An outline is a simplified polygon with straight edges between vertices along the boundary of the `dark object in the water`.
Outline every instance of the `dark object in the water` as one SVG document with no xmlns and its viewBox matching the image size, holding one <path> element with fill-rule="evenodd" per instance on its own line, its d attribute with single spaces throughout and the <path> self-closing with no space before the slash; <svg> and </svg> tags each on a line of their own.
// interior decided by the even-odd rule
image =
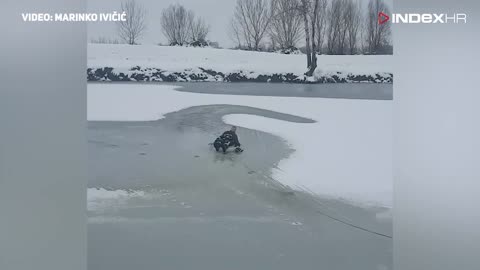
<svg viewBox="0 0 480 270">
<path fill-rule="evenodd" d="M 236 132 L 237 127 L 233 126 L 232 126 L 230 130 L 223 132 L 221 136 L 217 137 L 213 143 L 214 147 L 217 152 L 221 150 L 222 150 L 224 154 L 225 154 L 228 148 L 231 147 L 236 147 L 235 152 L 239 153 L 243 151 L 240 147 L 241 145 L 238 139 Z"/>
</svg>

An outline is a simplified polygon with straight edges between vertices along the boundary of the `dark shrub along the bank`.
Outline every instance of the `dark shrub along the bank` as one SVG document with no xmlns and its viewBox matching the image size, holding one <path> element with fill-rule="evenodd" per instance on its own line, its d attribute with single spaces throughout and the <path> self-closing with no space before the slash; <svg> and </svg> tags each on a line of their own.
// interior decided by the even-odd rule
<svg viewBox="0 0 480 270">
<path fill-rule="evenodd" d="M 227 73 L 217 72 L 209 69 L 199 68 L 196 70 L 185 70 L 181 72 L 171 72 L 155 68 L 143 68 L 136 66 L 127 71 L 116 71 L 113 67 L 93 68 L 87 68 L 87 77 L 88 81 L 142 81 L 147 82 L 152 81 L 175 82 L 183 82 L 187 81 L 196 82 L 210 82 L 214 81 L 221 82 L 275 82 L 298 83 L 353 83 L 358 82 L 381 83 L 393 83 L 393 74 L 389 73 L 377 73 L 373 75 L 362 75 L 338 72 L 335 74 L 325 74 L 313 80 L 302 75 L 296 75 L 292 73 L 257 74 L 252 72 L 237 72 Z"/>
</svg>

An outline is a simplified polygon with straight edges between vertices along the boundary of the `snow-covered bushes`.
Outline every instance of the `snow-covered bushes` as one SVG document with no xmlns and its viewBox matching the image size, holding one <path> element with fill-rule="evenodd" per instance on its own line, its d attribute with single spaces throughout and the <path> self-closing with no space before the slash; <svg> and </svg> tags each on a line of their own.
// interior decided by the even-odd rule
<svg viewBox="0 0 480 270">
<path fill-rule="evenodd" d="M 318 67 L 313 76 L 307 78 L 304 74 L 306 70 L 304 55 L 287 55 L 275 53 L 222 49 L 216 49 L 209 47 L 202 48 L 190 46 L 157 46 L 141 45 L 137 46 L 119 45 L 88 44 L 88 80 L 93 81 L 213 81 L 228 82 L 245 81 L 268 82 L 311 83 L 337 83 L 360 82 L 389 83 L 393 82 L 392 67 L 392 58 L 388 56 L 332 56 L 322 55 L 318 57 Z"/>
<path fill-rule="evenodd" d="M 297 48 L 293 46 L 290 46 L 290 47 L 283 49 L 277 50 L 276 53 L 287 54 L 302 54 L 302 52 Z"/>
</svg>

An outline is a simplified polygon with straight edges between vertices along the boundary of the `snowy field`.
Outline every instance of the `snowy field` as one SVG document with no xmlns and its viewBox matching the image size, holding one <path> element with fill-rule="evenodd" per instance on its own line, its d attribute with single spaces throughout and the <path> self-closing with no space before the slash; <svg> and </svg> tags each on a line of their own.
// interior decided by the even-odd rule
<svg viewBox="0 0 480 270">
<path fill-rule="evenodd" d="M 131 68 L 135 67 L 156 69 L 169 72 L 182 72 L 201 73 L 200 68 L 228 74 L 235 73 L 247 74 L 251 77 L 256 77 L 260 75 L 283 74 L 291 73 L 301 78 L 306 71 L 306 55 L 289 55 L 274 53 L 245 51 L 239 50 L 204 48 L 143 45 L 133 46 L 129 45 L 95 44 L 88 44 L 88 67 L 94 69 L 108 67 L 114 68 L 116 73 L 123 72 L 128 74 Z M 315 72 L 314 78 L 328 77 L 332 75 L 342 76 L 353 75 L 371 76 L 375 77 L 379 74 L 385 78 L 391 78 L 393 60 L 392 56 L 384 55 L 373 56 L 361 55 L 345 55 L 341 56 L 322 55 L 318 57 L 318 67 Z M 208 80 L 216 80 L 215 75 Z M 146 74 L 150 71 L 142 71 Z"/>
<path fill-rule="evenodd" d="M 109 121 L 142 121 L 162 119 L 164 114 L 196 105 L 227 104 L 248 106 L 296 115 L 313 119 L 316 123 L 303 124 L 293 123 L 250 115 L 228 115 L 223 118 L 226 123 L 268 132 L 280 136 L 296 151 L 287 159 L 281 161 L 277 169 L 272 172 L 274 178 L 294 188 L 311 190 L 319 195 L 344 199 L 359 204 L 376 205 L 392 207 L 392 123 L 392 101 L 336 99 L 284 97 L 236 96 L 201 94 L 175 91 L 174 86 L 166 85 L 114 84 L 88 84 L 88 120 Z"/>
</svg>

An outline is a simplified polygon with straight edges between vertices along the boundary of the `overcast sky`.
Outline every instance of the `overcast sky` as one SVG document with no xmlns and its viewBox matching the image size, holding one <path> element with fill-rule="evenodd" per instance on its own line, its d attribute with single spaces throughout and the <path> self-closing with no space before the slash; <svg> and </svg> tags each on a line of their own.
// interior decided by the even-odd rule
<svg viewBox="0 0 480 270">
<path fill-rule="evenodd" d="M 230 47 L 234 45 L 228 35 L 229 22 L 232 17 L 235 6 L 236 0 L 135 0 L 144 6 L 147 10 L 147 31 L 139 43 L 146 44 L 151 44 L 166 43 L 166 40 L 162 33 L 160 26 L 160 15 L 162 10 L 172 4 L 178 3 L 184 5 L 186 8 L 194 11 L 196 15 L 204 18 L 210 26 L 210 32 L 207 38 L 212 41 L 218 41 L 222 47 Z M 104 37 L 117 39 L 115 22 L 93 22 L 88 24 L 88 40 Z M 121 2 L 126 0 L 88 0 L 88 12 L 107 12 L 120 11 Z M 387 0 L 386 3 L 392 6 L 392 0 Z M 361 0 L 366 7 L 367 0 Z"/>
</svg>

